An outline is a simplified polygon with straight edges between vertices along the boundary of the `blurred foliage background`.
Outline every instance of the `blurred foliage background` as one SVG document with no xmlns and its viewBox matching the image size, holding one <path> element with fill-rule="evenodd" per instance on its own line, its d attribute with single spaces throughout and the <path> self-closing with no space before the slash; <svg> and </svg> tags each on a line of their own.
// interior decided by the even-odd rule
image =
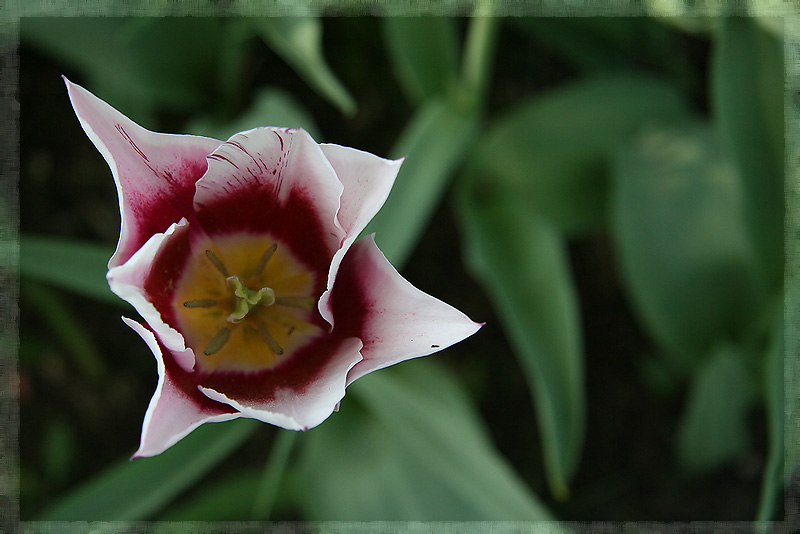
<svg viewBox="0 0 800 534">
<path fill-rule="evenodd" d="M 21 514 L 25 520 L 537 520 L 749 520 L 781 517 L 784 464 L 783 435 L 783 58 L 780 25 L 753 19 L 567 18 L 103 18 L 23 18 L 20 27 L 21 172 L 20 427 Z M 203 426 L 161 456 L 129 462 L 156 379 L 153 356 L 118 317 L 136 313 L 107 289 L 104 273 L 118 235 L 117 201 L 111 174 L 73 115 L 60 74 L 80 83 L 148 129 L 225 138 L 252 126 L 304 126 L 317 140 L 351 146 L 387 157 L 407 157 L 388 202 L 370 226 L 379 246 L 412 283 L 487 324 L 477 335 L 433 357 L 407 362 L 364 378 L 351 386 L 339 412 L 319 427 L 300 435 L 247 420 Z"/>
</svg>

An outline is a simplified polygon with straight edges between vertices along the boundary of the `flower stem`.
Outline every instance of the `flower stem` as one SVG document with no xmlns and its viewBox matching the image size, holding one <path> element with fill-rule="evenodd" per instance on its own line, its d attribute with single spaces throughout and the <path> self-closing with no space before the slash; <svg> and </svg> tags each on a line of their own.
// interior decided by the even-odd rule
<svg viewBox="0 0 800 534">
<path fill-rule="evenodd" d="M 461 86 L 471 105 L 478 106 L 482 103 L 489 80 L 497 29 L 500 19 L 492 14 L 492 0 L 479 0 L 467 29 L 466 42 L 462 60 Z"/>
</svg>

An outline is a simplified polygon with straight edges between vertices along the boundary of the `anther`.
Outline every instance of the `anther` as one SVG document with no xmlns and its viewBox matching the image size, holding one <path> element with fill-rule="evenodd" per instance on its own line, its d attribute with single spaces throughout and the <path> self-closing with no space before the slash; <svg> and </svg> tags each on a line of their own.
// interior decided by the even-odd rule
<svg viewBox="0 0 800 534">
<path fill-rule="evenodd" d="M 304 309 L 305 310 L 312 310 L 317 300 L 312 297 L 277 297 L 275 300 L 275 305 Z"/>
<path fill-rule="evenodd" d="M 256 267 L 255 276 L 260 276 L 264 270 L 268 262 L 277 249 L 277 244 L 273 244 L 273 245 L 269 247 L 260 259 Z"/>
<path fill-rule="evenodd" d="M 228 272 L 226 268 L 220 259 L 210 250 L 205 250 L 205 254 L 218 270 L 222 273 L 224 277 L 228 278 Z"/>
<path fill-rule="evenodd" d="M 276 355 L 283 355 L 283 349 L 269 332 L 266 327 L 263 323 L 259 323 L 258 327 L 258 331 L 262 339 Z"/>
<path fill-rule="evenodd" d="M 216 306 L 219 303 L 213 299 L 195 299 L 197 300 L 192 300 L 184 302 L 182 306 L 189 308 L 208 308 Z"/>
<path fill-rule="evenodd" d="M 231 334 L 231 330 L 224 326 L 220 331 L 208 344 L 204 350 L 205 355 L 209 356 L 217 352 L 222 349 L 229 339 Z"/>
</svg>

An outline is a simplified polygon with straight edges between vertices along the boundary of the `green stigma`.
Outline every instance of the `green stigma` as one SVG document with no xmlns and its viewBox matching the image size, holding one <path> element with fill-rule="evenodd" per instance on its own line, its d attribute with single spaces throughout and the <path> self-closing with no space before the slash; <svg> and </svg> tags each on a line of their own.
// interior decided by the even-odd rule
<svg viewBox="0 0 800 534">
<path fill-rule="evenodd" d="M 241 322 L 245 318 L 252 308 L 259 304 L 269 306 L 275 303 L 275 293 L 271 288 L 265 287 L 258 290 L 253 290 L 242 284 L 237 276 L 231 276 L 226 279 L 229 286 L 234 289 L 234 294 L 236 298 L 234 311 L 229 315 L 227 321 L 235 323 Z"/>
</svg>

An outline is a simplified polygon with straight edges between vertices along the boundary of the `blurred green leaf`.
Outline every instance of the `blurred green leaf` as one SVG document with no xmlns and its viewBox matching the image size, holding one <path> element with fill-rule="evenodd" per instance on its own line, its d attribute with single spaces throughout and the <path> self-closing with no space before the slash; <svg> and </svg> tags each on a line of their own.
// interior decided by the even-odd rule
<svg viewBox="0 0 800 534">
<path fill-rule="evenodd" d="M 634 75 L 619 75 L 580 82 L 525 101 L 507 110 L 475 144 L 476 149 L 468 165 L 477 168 L 491 181 L 501 183 L 526 199 L 531 209 L 554 222 L 562 230 L 571 234 L 597 229 L 605 220 L 607 195 L 607 163 L 613 151 L 626 142 L 646 125 L 674 122 L 685 116 L 686 110 L 680 95 L 668 85 L 652 79 Z"/>
<path fill-rule="evenodd" d="M 219 20 L 212 17 L 94 18 L 37 18 L 24 18 L 19 30 L 22 41 L 83 72 L 87 79 L 87 85 L 136 121 L 145 124 L 152 122 L 152 114 L 157 107 L 167 107 L 171 110 L 190 110 L 203 104 L 214 87 L 221 30 Z"/>
<path fill-rule="evenodd" d="M 652 130 L 643 135 L 628 149 L 620 152 L 614 169 L 612 200 L 612 232 L 617 246 L 624 285 L 642 321 L 654 337 L 681 366 L 691 365 L 718 339 L 739 339 L 753 334 L 753 326 L 765 301 L 765 289 L 752 244 L 744 224 L 742 188 L 738 174 L 723 155 L 713 134 L 703 126 L 687 126 L 680 130 Z"/>
<path fill-rule="evenodd" d="M 254 494 L 251 513 L 251 518 L 255 520 L 267 520 L 278 498 L 280 489 L 284 478 L 284 474 L 289 457 L 297 438 L 297 432 L 279 429 L 275 438 L 264 471 Z"/>
<path fill-rule="evenodd" d="M 350 116 L 356 112 L 356 103 L 347 90 L 336 77 L 325 61 L 322 51 L 322 23 L 320 19 L 311 17 L 261 17 L 248 19 L 254 29 L 276 53 L 282 57 L 312 88 L 334 105 L 344 114 Z"/>
<path fill-rule="evenodd" d="M 162 514 L 158 516 L 158 521 L 239 521 L 249 517 L 252 510 L 253 495 L 257 492 L 261 476 L 258 472 L 252 469 L 247 469 L 228 474 L 220 479 L 198 488 L 186 499 L 171 506 Z"/>
<path fill-rule="evenodd" d="M 207 424 L 200 427 L 159 456 L 134 460 L 123 460 L 70 493 L 42 514 L 42 519 L 49 521 L 84 521 L 99 520 L 110 521 L 143 520 L 151 518 L 182 492 L 194 484 L 229 455 L 246 440 L 260 423 L 253 420 L 235 420 L 220 424 Z"/>
<path fill-rule="evenodd" d="M 187 125 L 185 130 L 196 135 L 201 135 L 223 140 L 228 139 L 234 134 L 254 128 L 264 126 L 289 127 L 300 127 L 306 130 L 319 142 L 319 131 L 311 115 L 289 95 L 279 89 L 271 88 L 264 88 L 255 95 L 252 105 L 233 121 L 225 123 L 206 118 L 195 120 Z"/>
<path fill-rule="evenodd" d="M 438 100 L 429 102 L 418 110 L 391 151 L 390 158 L 406 157 L 393 188 L 385 204 L 363 233 L 376 233 L 376 241 L 384 253 L 394 265 L 400 267 L 404 264 L 440 201 L 449 180 L 457 168 L 475 136 L 478 125 L 478 117 L 474 113 L 461 111 L 452 103 Z"/>
<path fill-rule="evenodd" d="M 540 520 L 549 518 L 549 514 L 496 452 L 458 384 L 431 361 L 419 361 L 369 375 L 350 386 L 343 404 L 346 408 L 323 425 L 304 434 L 306 442 L 293 479 L 297 504 L 310 520 Z M 354 403 L 356 399 L 370 412 L 363 414 Z"/>
<path fill-rule="evenodd" d="M 784 419 L 786 415 L 784 409 L 784 323 L 782 319 L 775 322 L 764 360 L 764 382 L 763 389 L 765 396 L 765 403 L 768 435 L 768 453 L 762 481 L 761 495 L 757 517 L 757 521 L 769 521 L 778 519 L 776 514 L 781 498 L 784 481 Z"/>
<path fill-rule="evenodd" d="M 711 77 L 712 105 L 721 138 L 728 153 L 741 172 L 746 200 L 745 210 L 756 247 L 773 284 L 781 284 L 783 272 L 784 176 L 784 67 L 782 42 L 769 34 L 748 18 L 727 17 L 720 20 L 720 27 L 713 47 Z"/>
<path fill-rule="evenodd" d="M 678 465 L 691 472 L 705 472 L 715 469 L 736 458 L 746 451 L 750 444 L 748 429 L 748 414 L 751 404 L 753 386 L 752 379 L 743 362 L 743 355 L 739 349 L 731 346 L 722 346 L 714 349 L 694 378 L 677 434 Z"/>
<path fill-rule="evenodd" d="M 127 304 L 112 293 L 106 280 L 107 264 L 113 252 L 107 246 L 74 240 L 30 235 L 22 235 L 20 242 L 20 271 L 22 276 L 50 284 L 94 299 L 123 306 Z"/>
<path fill-rule="evenodd" d="M 67 308 L 58 294 L 44 285 L 28 282 L 23 282 L 21 295 L 25 302 L 33 306 L 42 320 L 59 339 L 68 353 L 83 375 L 97 384 L 107 376 L 107 369 L 103 359 L 92 340 L 85 327 L 74 315 L 74 311 Z"/>
<path fill-rule="evenodd" d="M 381 20 L 385 43 L 397 77 L 409 100 L 418 104 L 428 99 L 446 96 L 455 86 L 457 73 L 458 47 L 456 21 L 449 17 L 386 17 Z"/>
<path fill-rule="evenodd" d="M 73 467 L 76 450 L 76 438 L 73 427 L 61 416 L 50 420 L 46 428 L 42 441 L 43 450 L 42 455 L 43 470 L 46 475 L 55 485 L 60 486 L 65 482 Z"/>
<path fill-rule="evenodd" d="M 576 68 L 594 73 L 600 73 L 614 70 L 635 68 L 642 64 L 663 67 L 678 84 L 692 81 L 693 69 L 687 57 L 675 43 L 677 35 L 659 19 L 642 17 L 610 17 L 509 17 L 508 22 L 558 54 Z"/>
<path fill-rule="evenodd" d="M 459 204 L 467 263 L 470 269 L 482 283 L 500 318 L 526 376 L 534 398 L 543 442 L 545 467 L 551 490 L 556 497 L 563 498 L 568 495 L 568 483 L 577 467 L 583 442 L 585 418 L 583 347 L 578 302 L 562 237 L 548 222 L 540 218 L 528 203 L 505 190 L 476 187 L 476 182 L 470 182 L 461 196 Z"/>
<path fill-rule="evenodd" d="M 232 17 L 226 17 L 222 21 L 217 58 L 217 81 L 222 97 L 214 103 L 231 111 L 241 104 L 243 98 L 247 97 L 246 92 L 249 88 L 243 81 L 249 58 L 247 53 L 249 42 L 254 36 L 253 30 L 246 18 Z"/>
</svg>

